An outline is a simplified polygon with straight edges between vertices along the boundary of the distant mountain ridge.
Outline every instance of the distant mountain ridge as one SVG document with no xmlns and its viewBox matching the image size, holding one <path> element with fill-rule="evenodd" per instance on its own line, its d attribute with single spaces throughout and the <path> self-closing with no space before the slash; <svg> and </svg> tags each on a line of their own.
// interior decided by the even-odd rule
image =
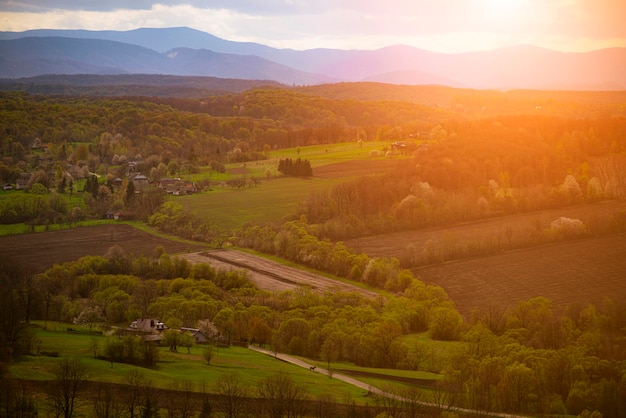
<svg viewBox="0 0 626 418">
<path fill-rule="evenodd" d="M 0 32 L 0 78 L 19 78 L 50 74 L 154 74 L 235 78 L 250 80 L 271 80 L 286 84 L 311 85 L 344 81 L 367 81 L 413 85 L 435 84 L 478 89 L 626 90 L 626 48 L 613 48 L 581 53 L 565 53 L 528 46 L 513 47 L 490 51 L 453 54 L 443 54 L 400 45 L 373 50 L 312 49 L 308 50 L 279 49 L 256 43 L 228 41 L 198 30 L 183 27 L 158 29 L 145 28 L 128 31 L 40 30 L 21 32 Z"/>
</svg>

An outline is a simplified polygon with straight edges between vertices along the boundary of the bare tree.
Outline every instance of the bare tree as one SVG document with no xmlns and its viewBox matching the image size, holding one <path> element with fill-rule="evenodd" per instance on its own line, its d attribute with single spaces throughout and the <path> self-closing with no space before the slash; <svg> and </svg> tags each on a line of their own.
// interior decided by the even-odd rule
<svg viewBox="0 0 626 418">
<path fill-rule="evenodd" d="M 400 416 L 402 409 L 402 401 L 398 396 L 394 394 L 395 388 L 391 386 L 383 387 L 383 391 L 387 394 L 374 394 L 374 399 L 375 405 L 382 409 L 386 416 L 393 417 Z"/>
<path fill-rule="evenodd" d="M 83 390 L 89 375 L 86 367 L 79 358 L 72 358 L 64 357 L 56 366 L 53 371 L 55 378 L 52 385 L 49 397 L 57 416 L 62 416 L 66 418 L 74 417 L 76 409 L 80 406 L 79 394 Z"/>
<path fill-rule="evenodd" d="M 117 418 L 122 416 L 123 405 L 119 400 L 119 394 L 115 387 L 110 384 L 101 382 L 96 385 L 94 393 L 92 397 L 93 410 L 95 418 Z"/>
<path fill-rule="evenodd" d="M 227 373 L 218 377 L 216 384 L 217 393 L 221 395 L 222 399 L 221 400 L 222 408 L 228 418 L 236 418 L 245 414 L 246 404 L 248 393 L 248 389 L 244 384 L 239 374 L 235 373 Z"/>
<path fill-rule="evenodd" d="M 96 336 L 92 336 L 90 339 L 90 347 L 93 353 L 94 358 L 97 358 L 98 354 L 100 339 L 100 338 Z"/>
<path fill-rule="evenodd" d="M 288 374 L 280 372 L 262 380 L 259 384 L 258 389 L 258 394 L 259 398 L 264 399 L 265 412 L 272 418 L 281 418 L 285 417 L 290 418 L 302 417 L 306 414 L 307 410 L 305 402 L 307 395 L 305 388 L 296 384 Z"/>
<path fill-rule="evenodd" d="M 127 374 L 124 380 L 127 385 L 124 398 L 125 408 L 130 418 L 138 417 L 145 414 L 141 414 L 141 410 L 147 407 L 151 408 L 155 407 L 150 399 L 150 389 L 152 385 L 150 380 L 146 378 L 142 372 L 136 369 L 131 369 Z"/>
<path fill-rule="evenodd" d="M 182 381 L 175 381 L 170 384 L 170 389 L 177 392 L 167 397 L 167 416 L 173 418 L 190 418 L 195 416 L 196 412 L 201 409 L 201 404 L 200 399 L 194 392 L 194 383 L 188 380 Z"/>
<path fill-rule="evenodd" d="M 32 392 L 18 382 L 3 376 L 4 370 L 0 370 L 0 417 L 28 418 L 37 416 L 37 410 L 33 398 Z"/>
<path fill-rule="evenodd" d="M 340 415 L 335 398 L 330 394 L 321 394 L 316 397 L 314 416 L 321 418 L 333 418 Z"/>
</svg>

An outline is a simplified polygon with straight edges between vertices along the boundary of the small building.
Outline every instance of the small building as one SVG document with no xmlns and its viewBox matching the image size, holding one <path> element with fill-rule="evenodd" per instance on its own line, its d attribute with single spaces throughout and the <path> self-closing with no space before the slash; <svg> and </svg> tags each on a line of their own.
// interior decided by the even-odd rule
<svg viewBox="0 0 626 418">
<path fill-rule="evenodd" d="M 181 327 L 180 331 L 183 332 L 189 332 L 194 338 L 196 344 L 206 344 L 208 341 L 208 339 L 204 333 L 198 329 L 194 328 Z"/>
<path fill-rule="evenodd" d="M 161 332 L 170 329 L 164 323 L 156 319 L 137 319 L 128 326 L 127 330 L 131 331 L 142 332 L 149 332 L 147 333 L 156 332 Z"/>
<path fill-rule="evenodd" d="M 159 182 L 159 186 L 167 192 L 167 194 L 176 196 L 192 194 L 198 192 L 198 188 L 196 183 L 181 180 L 180 178 L 164 178 Z"/>
<path fill-rule="evenodd" d="M 16 189 L 18 190 L 22 190 L 26 189 L 31 176 L 31 173 L 22 173 L 18 179 L 16 181 Z"/>
<path fill-rule="evenodd" d="M 141 174 L 134 175 L 131 179 L 136 190 L 142 190 L 145 188 L 149 185 L 149 180 L 145 175 Z"/>
<path fill-rule="evenodd" d="M 156 319 L 150 318 L 146 319 L 142 318 L 134 321 L 126 328 L 120 331 L 123 333 L 139 335 L 144 342 L 160 343 L 163 339 L 162 332 L 169 329 L 164 323 Z"/>
</svg>

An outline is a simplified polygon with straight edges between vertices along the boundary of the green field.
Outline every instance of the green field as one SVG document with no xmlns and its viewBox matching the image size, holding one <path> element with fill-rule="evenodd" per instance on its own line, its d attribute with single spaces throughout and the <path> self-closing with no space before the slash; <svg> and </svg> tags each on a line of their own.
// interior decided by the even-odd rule
<svg viewBox="0 0 626 418">
<path fill-rule="evenodd" d="M 370 151 L 380 151 L 390 148 L 392 142 L 382 141 L 372 141 L 359 143 L 355 142 L 346 143 L 317 145 L 279 150 L 271 153 L 271 159 L 278 160 L 284 158 L 291 158 L 293 159 L 300 158 L 309 160 L 314 168 L 329 164 L 349 161 L 370 159 Z"/>
<path fill-rule="evenodd" d="M 198 390 L 203 385 L 213 392 L 218 378 L 225 373 L 237 373 L 253 393 L 259 381 L 280 371 L 289 374 L 296 383 L 305 387 L 308 394 L 314 397 L 321 394 L 331 394 L 338 402 L 350 398 L 360 404 L 369 403 L 364 391 L 335 379 L 331 379 L 319 373 L 312 373 L 306 369 L 277 360 L 272 357 L 241 347 L 218 348 L 209 366 L 203 358 L 202 353 L 204 346 L 193 346 L 187 354 L 187 349 L 181 347 L 177 353 L 170 352 L 167 347 L 159 347 L 159 361 L 155 368 L 146 368 L 117 363 L 112 364 L 108 361 L 94 358 L 93 353 L 93 340 L 97 341 L 98 353 L 102 352 L 106 338 L 99 332 L 91 332 L 84 327 L 59 323 L 48 323 L 45 330 L 39 321 L 34 324 L 35 350 L 39 355 L 23 356 L 11 365 L 9 371 L 12 377 L 19 379 L 44 381 L 54 379 L 53 369 L 63 356 L 80 357 L 87 370 L 91 380 L 122 384 L 130 369 L 139 369 L 155 387 L 166 389 L 172 387 L 173 382 L 190 381 Z M 59 357 L 44 355 L 53 352 L 59 353 Z"/>
<path fill-rule="evenodd" d="M 390 148 L 387 142 L 366 142 L 362 144 L 350 143 L 320 145 L 286 149 L 272 152 L 269 159 L 241 164 L 232 164 L 227 166 L 227 172 L 240 174 L 217 174 L 208 172 L 196 174 L 191 179 L 196 181 L 209 178 L 213 184 L 212 189 L 195 195 L 171 197 L 171 199 L 196 212 L 199 217 L 209 222 L 216 224 L 225 229 L 238 228 L 248 223 L 259 224 L 284 221 L 286 217 L 293 215 L 298 207 L 311 193 L 327 189 L 349 178 L 349 174 L 331 179 L 315 178 L 315 170 L 313 178 L 280 177 L 277 171 L 278 161 L 285 158 L 299 158 L 308 159 L 314 168 L 336 163 L 371 159 L 369 151 Z M 240 189 L 233 189 L 227 186 L 221 186 L 220 183 L 237 177 L 256 178 L 260 179 L 257 185 Z M 266 175 L 267 170 L 272 174 L 269 180 Z"/>
<path fill-rule="evenodd" d="M 208 222 L 216 224 L 225 229 L 237 228 L 249 223 L 262 224 L 270 222 L 280 222 L 288 216 L 293 214 L 300 203 L 304 201 L 309 193 L 329 187 L 336 182 L 319 179 L 306 179 L 290 177 L 286 177 L 263 181 L 256 186 L 240 190 L 227 188 L 220 188 L 194 195 L 175 197 L 171 197 L 172 200 L 179 203 L 195 212 L 201 218 Z"/>
</svg>

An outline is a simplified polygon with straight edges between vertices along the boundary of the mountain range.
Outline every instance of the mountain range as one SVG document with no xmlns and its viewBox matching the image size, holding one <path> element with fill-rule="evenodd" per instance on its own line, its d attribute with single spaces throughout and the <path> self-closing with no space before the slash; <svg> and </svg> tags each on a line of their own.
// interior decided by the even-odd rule
<svg viewBox="0 0 626 418">
<path fill-rule="evenodd" d="M 21 32 L 0 32 L 0 79 L 18 79 L 49 74 L 102 74 L 152 74 L 186 76 L 203 76 L 250 80 L 267 80 L 289 85 L 311 85 L 327 83 L 365 81 L 413 85 L 444 85 L 454 87 L 483 89 L 608 90 L 626 90 L 626 48 L 612 48 L 580 53 L 566 53 L 529 46 L 519 46 L 495 50 L 453 54 L 438 53 L 402 45 L 373 50 L 312 49 L 308 50 L 279 49 L 260 44 L 224 40 L 207 33 L 185 27 L 156 29 L 147 28 L 128 31 L 37 30 Z"/>
</svg>

